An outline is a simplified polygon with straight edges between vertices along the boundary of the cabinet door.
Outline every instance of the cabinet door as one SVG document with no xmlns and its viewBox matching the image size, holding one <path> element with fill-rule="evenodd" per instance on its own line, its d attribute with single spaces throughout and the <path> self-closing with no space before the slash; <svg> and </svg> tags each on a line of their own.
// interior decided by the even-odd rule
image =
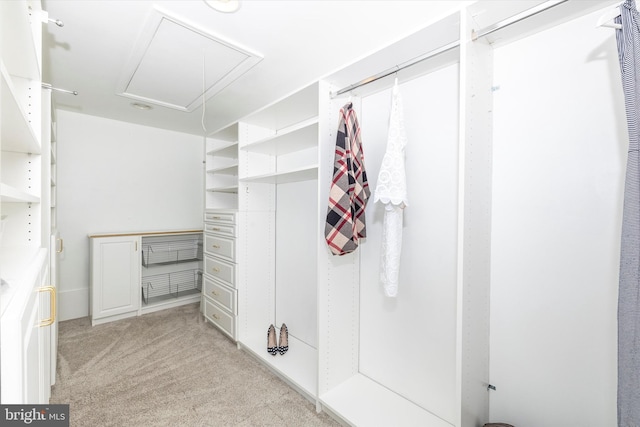
<svg viewBox="0 0 640 427">
<path fill-rule="evenodd" d="M 43 271 L 46 271 L 46 250 L 42 249 L 38 254 L 34 261 L 27 266 L 22 277 L 13 282 L 18 290 L 0 319 L 0 335 L 2 342 L 0 349 L 0 404 L 43 404 L 48 403 L 48 383 L 41 381 L 44 374 L 43 368 L 48 361 L 42 347 L 41 308 L 40 304 L 41 298 L 40 288 Z"/>
<path fill-rule="evenodd" d="M 140 236 L 115 236 L 112 237 L 91 238 L 91 270 L 92 318 L 94 322 L 98 319 L 135 312 L 139 309 L 141 296 L 140 289 Z"/>
</svg>

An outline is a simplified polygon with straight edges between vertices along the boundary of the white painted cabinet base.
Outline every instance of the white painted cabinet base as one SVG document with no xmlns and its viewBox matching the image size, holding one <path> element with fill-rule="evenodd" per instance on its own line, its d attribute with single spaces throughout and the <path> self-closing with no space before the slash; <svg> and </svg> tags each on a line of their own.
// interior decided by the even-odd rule
<svg viewBox="0 0 640 427">
<path fill-rule="evenodd" d="M 90 314 L 92 325 L 115 321 L 181 305 L 199 302 L 201 298 L 202 282 L 202 237 L 201 230 L 187 230 L 183 231 L 133 233 L 125 234 L 96 234 L 90 236 L 91 285 L 90 290 Z"/>
</svg>

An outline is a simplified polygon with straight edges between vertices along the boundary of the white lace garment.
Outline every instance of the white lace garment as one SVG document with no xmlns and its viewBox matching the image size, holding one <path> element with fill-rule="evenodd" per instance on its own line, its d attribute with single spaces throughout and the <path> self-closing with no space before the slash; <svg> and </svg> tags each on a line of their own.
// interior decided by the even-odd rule
<svg viewBox="0 0 640 427">
<path fill-rule="evenodd" d="M 406 185 L 405 160 L 404 150 L 407 143 L 407 139 L 404 124 L 401 98 L 396 80 L 393 90 L 387 146 L 378 177 L 374 198 L 374 202 L 380 202 L 384 204 L 385 210 L 383 224 L 383 234 L 382 239 L 380 277 L 385 295 L 389 297 L 396 297 L 398 289 L 399 269 L 402 244 L 403 214 L 404 208 L 408 205 Z"/>
</svg>

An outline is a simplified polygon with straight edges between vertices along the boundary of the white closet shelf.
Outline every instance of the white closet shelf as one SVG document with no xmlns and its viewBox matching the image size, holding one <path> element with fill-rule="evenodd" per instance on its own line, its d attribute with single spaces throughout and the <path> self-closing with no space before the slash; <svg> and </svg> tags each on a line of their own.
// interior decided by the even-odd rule
<svg viewBox="0 0 640 427">
<path fill-rule="evenodd" d="M 0 199 L 3 203 L 7 202 L 16 203 L 40 203 L 40 198 L 34 195 L 17 189 L 9 185 L 0 183 Z"/>
<path fill-rule="evenodd" d="M 238 144 L 237 142 L 232 142 L 230 144 L 215 148 L 206 152 L 207 155 L 213 155 L 223 157 L 237 158 L 238 156 L 237 150 Z"/>
<path fill-rule="evenodd" d="M 285 171 L 267 174 L 245 177 L 239 179 L 240 182 L 255 182 L 259 183 L 282 184 L 286 183 L 313 180 L 318 178 L 318 165 L 311 165 L 311 166 L 299 168 L 294 170 Z"/>
<path fill-rule="evenodd" d="M 239 174 L 238 173 L 238 164 L 237 162 L 235 163 L 227 166 L 223 166 L 211 168 L 207 170 L 207 173 L 214 174 L 235 175 Z"/>
<path fill-rule="evenodd" d="M 264 154 L 273 155 L 281 155 L 306 149 L 318 145 L 318 124 L 319 118 L 316 116 L 282 129 L 276 130 L 274 134 L 243 146 L 242 149 L 247 151 Z"/>
<path fill-rule="evenodd" d="M 31 11 L 31 18 L 29 8 L 26 2 L 10 1 L 6 2 L 2 2 L 1 11 L 7 18 L 3 20 L 3 28 L 0 28 L 0 40 L 5 40 L 3 47 L 3 59 L 10 74 L 17 75 L 35 80 L 40 80 L 40 62 L 36 47 L 40 43 L 36 43 L 34 35 L 34 25 L 43 25 L 40 21 L 40 10 Z M 33 26 L 31 21 L 34 21 Z"/>
<path fill-rule="evenodd" d="M 13 84 L 11 78 L 2 62 L 0 62 L 1 85 L 0 92 L 0 105 L 2 106 L 0 113 L 0 120 L 2 124 L 0 137 L 2 141 L 2 150 L 18 152 L 39 154 L 41 149 L 40 144 L 40 139 L 29 122 L 28 116 L 25 112 L 18 99 L 17 93 Z"/>
<path fill-rule="evenodd" d="M 230 125 L 215 131 L 206 136 L 208 137 L 213 139 L 231 142 L 237 142 L 238 138 L 238 124 L 237 122 Z"/>
<path fill-rule="evenodd" d="M 289 332 L 289 350 L 283 355 L 278 354 L 274 356 L 266 352 L 266 334 L 261 333 L 252 335 L 245 340 L 240 341 L 241 346 L 259 359 L 265 360 L 271 368 L 292 384 L 303 391 L 309 396 L 313 398 L 316 394 L 317 386 L 317 349 L 302 341 L 293 336 L 291 329 Z"/>
<path fill-rule="evenodd" d="M 207 188 L 206 192 L 212 192 L 231 193 L 237 193 L 238 191 L 238 187 L 237 185 L 233 185 L 231 186 L 217 187 L 213 187 Z"/>
<path fill-rule="evenodd" d="M 333 389 L 320 397 L 321 403 L 334 413 L 338 414 L 352 425 L 416 425 L 430 427 L 450 427 L 454 425 L 442 419 L 367 377 L 361 374 L 356 374 Z"/>
</svg>

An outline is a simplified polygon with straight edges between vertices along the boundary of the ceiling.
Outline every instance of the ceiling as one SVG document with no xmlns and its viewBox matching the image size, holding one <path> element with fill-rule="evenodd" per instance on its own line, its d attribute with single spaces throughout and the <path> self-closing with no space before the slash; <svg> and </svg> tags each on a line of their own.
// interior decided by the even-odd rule
<svg viewBox="0 0 640 427">
<path fill-rule="evenodd" d="M 208 134 L 235 121 L 252 112 L 352 63 L 458 9 L 462 1 L 340 0 L 243 0 L 237 13 L 223 13 L 213 10 L 202 0 L 165 1 L 105 0 L 42 0 L 43 7 L 51 19 L 63 21 L 63 27 L 50 23 L 43 28 L 43 81 L 56 88 L 77 91 L 77 96 L 55 91 L 54 98 L 57 108 L 107 118 L 199 135 Z M 145 104 L 153 107 L 148 110 L 135 109 L 133 104 Z"/>
</svg>

